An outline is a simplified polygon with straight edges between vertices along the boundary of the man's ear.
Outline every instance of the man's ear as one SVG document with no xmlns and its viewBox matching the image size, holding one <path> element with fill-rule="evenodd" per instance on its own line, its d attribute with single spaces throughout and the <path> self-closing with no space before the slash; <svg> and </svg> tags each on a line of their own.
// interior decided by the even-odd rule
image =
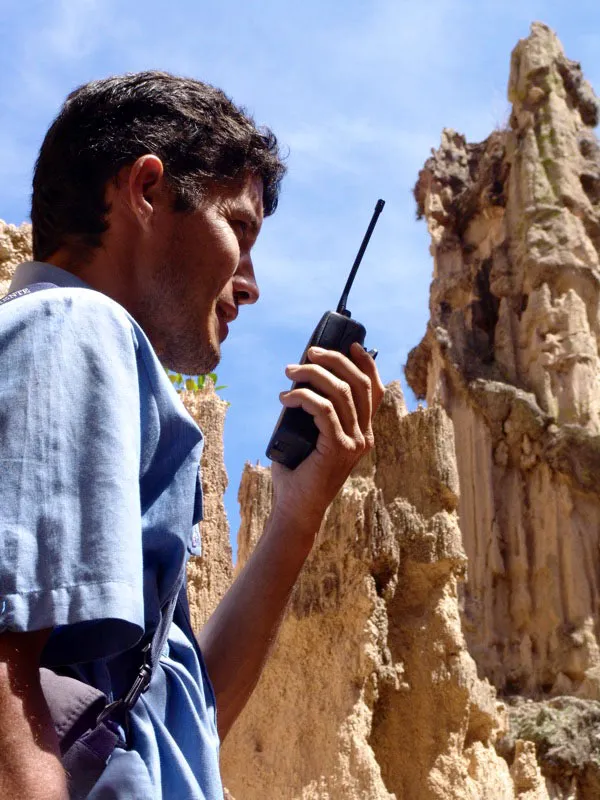
<svg viewBox="0 0 600 800">
<path fill-rule="evenodd" d="M 147 154 L 138 158 L 131 167 L 129 173 L 127 181 L 128 193 L 128 198 L 131 210 L 143 228 L 147 229 L 151 224 L 158 205 L 165 194 L 164 167 L 160 158 L 151 154 Z"/>
</svg>

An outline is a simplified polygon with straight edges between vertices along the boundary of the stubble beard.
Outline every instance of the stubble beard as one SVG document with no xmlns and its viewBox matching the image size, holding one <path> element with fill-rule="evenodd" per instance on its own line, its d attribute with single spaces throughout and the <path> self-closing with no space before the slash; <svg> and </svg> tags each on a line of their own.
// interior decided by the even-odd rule
<svg viewBox="0 0 600 800">
<path fill-rule="evenodd" d="M 163 340 L 162 352 L 157 354 L 164 366 L 176 372 L 191 375 L 205 375 L 214 371 L 220 360 L 220 352 L 209 342 L 204 341 L 201 337 L 192 336 L 190 331 L 185 329 L 177 332 L 171 329 Z"/>
<path fill-rule="evenodd" d="M 221 355 L 218 336 L 218 332 L 211 330 L 211 314 L 209 309 L 198 309 L 188 296 L 179 272 L 172 264 L 165 264 L 161 269 L 139 305 L 139 322 L 150 340 L 161 363 L 167 368 L 176 372 L 191 375 L 205 375 L 213 371 L 219 363 Z"/>
</svg>

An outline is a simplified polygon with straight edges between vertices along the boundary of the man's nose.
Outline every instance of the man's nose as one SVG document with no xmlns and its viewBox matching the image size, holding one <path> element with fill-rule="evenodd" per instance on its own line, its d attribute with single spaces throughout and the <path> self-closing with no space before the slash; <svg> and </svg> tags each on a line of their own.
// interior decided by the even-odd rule
<svg viewBox="0 0 600 800">
<path fill-rule="evenodd" d="M 258 301 L 260 293 L 258 285 L 255 277 L 252 259 L 248 256 L 241 260 L 233 279 L 233 292 L 237 305 L 248 304 L 253 304 Z"/>
</svg>

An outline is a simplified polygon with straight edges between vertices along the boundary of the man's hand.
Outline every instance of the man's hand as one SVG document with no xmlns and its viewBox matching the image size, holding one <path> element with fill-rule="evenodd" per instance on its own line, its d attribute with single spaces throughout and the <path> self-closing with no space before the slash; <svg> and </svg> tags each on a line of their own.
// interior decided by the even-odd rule
<svg viewBox="0 0 600 800">
<path fill-rule="evenodd" d="M 327 508 L 361 457 L 374 446 L 372 419 L 383 398 L 384 389 L 374 361 L 358 343 L 351 346 L 351 360 L 336 351 L 311 348 L 308 354 L 311 363 L 289 366 L 286 371 L 287 376 L 296 382 L 309 383 L 309 387 L 290 390 L 281 394 L 281 401 L 285 407 L 300 407 L 312 415 L 320 433 L 315 451 L 293 471 L 274 462 L 272 469 L 274 488 L 274 515 L 295 527 L 299 525 L 316 533 Z"/>
<path fill-rule="evenodd" d="M 289 407 L 301 407 L 314 416 L 320 434 L 315 450 L 294 472 L 278 464 L 273 464 L 274 505 L 263 534 L 250 558 L 199 635 L 199 641 L 216 694 L 219 734 L 223 739 L 252 692 L 276 636 L 293 587 L 313 544 L 325 511 L 360 458 L 373 447 L 372 418 L 382 399 L 384 390 L 373 360 L 358 344 L 351 349 L 351 360 L 334 351 L 310 350 L 310 364 L 288 368 L 287 373 L 294 380 L 311 383 L 311 387 L 282 393 L 282 403 Z"/>
</svg>

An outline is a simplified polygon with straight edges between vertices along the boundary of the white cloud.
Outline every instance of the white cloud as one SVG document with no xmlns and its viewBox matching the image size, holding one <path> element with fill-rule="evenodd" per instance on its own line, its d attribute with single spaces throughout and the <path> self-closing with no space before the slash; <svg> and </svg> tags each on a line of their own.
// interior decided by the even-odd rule
<svg viewBox="0 0 600 800">
<path fill-rule="evenodd" d="M 36 27 L 32 27 L 32 44 L 34 41 L 36 50 L 45 52 L 48 57 L 63 60 L 78 60 L 92 53 L 109 31 L 117 28 L 110 2 L 106 0 L 79 0 L 75 3 L 70 0 L 57 0 L 52 12 L 50 23 L 47 28 L 36 31 Z"/>
<path fill-rule="evenodd" d="M 397 92 L 410 91 L 411 84 L 419 74 L 434 75 L 438 66 L 448 65 L 448 56 L 454 56 L 457 29 L 460 24 L 461 4 L 450 0 L 430 0 L 426 4 L 406 0 L 379 0 L 368 5 L 370 13 L 363 18 L 361 25 L 353 25 L 334 38 L 331 44 L 331 50 L 340 70 L 349 77 L 358 73 L 372 82 L 374 90 L 387 83 Z M 400 70 L 391 74 L 385 72 L 386 67 Z"/>
<path fill-rule="evenodd" d="M 385 159 L 390 167 L 397 172 L 408 163 L 427 157 L 431 143 L 431 134 L 419 128 L 405 129 L 393 125 L 387 120 L 377 120 L 375 116 L 352 116 L 334 112 L 331 116 L 318 118 L 310 122 L 303 122 L 295 128 L 281 130 L 281 137 L 290 148 L 294 171 L 293 179 L 308 182 L 324 169 L 331 173 L 345 173 L 350 175 L 367 177 L 373 168 L 373 163 Z"/>
<path fill-rule="evenodd" d="M 35 103 L 44 108 L 55 107 L 62 102 L 67 91 L 87 79 L 87 75 L 65 87 L 65 71 L 77 64 L 81 64 L 100 48 L 105 48 L 111 40 L 120 38 L 124 32 L 122 24 L 115 24 L 116 13 L 111 0 L 55 0 L 44 5 L 36 23 L 28 26 L 18 40 L 16 61 L 19 77 L 19 91 L 14 94 L 15 101 L 24 107 Z"/>
</svg>

